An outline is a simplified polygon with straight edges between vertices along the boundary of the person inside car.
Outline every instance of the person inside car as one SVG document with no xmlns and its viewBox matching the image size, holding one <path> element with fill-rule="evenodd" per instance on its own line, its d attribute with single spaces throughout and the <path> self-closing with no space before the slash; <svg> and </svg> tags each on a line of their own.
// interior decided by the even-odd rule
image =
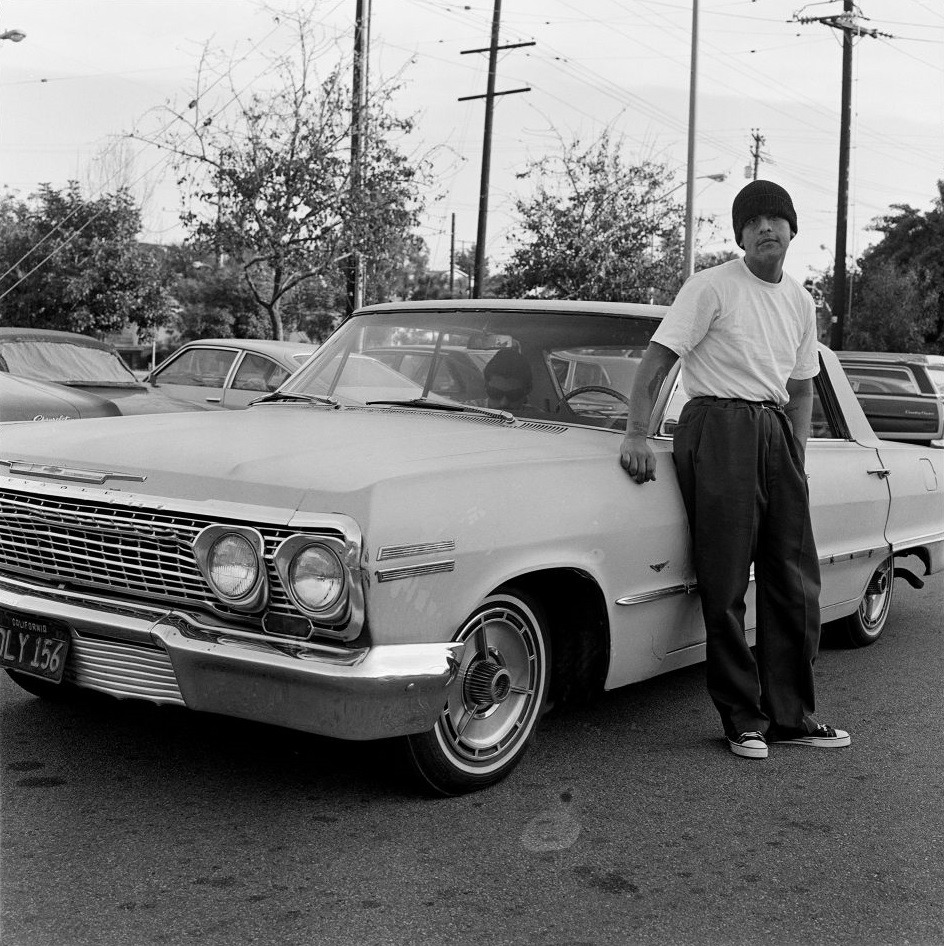
<svg viewBox="0 0 944 946">
<path fill-rule="evenodd" d="M 533 380 L 530 366 L 526 358 L 519 352 L 511 348 L 501 348 L 486 365 L 483 372 L 486 392 L 485 407 L 508 411 L 513 413 L 527 406 L 527 400 L 532 388 Z"/>
</svg>

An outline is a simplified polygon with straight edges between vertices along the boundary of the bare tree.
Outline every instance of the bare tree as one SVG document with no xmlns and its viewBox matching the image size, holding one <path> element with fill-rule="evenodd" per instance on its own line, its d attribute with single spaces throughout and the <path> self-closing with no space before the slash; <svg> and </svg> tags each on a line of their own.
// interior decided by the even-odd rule
<svg viewBox="0 0 944 946">
<path fill-rule="evenodd" d="M 185 109 L 167 108 L 173 120 L 161 134 L 146 139 L 171 152 L 179 183 L 189 194 L 182 218 L 192 241 L 215 254 L 239 262 L 256 303 L 266 312 L 273 338 L 284 337 L 282 305 L 297 287 L 316 277 L 323 284 L 341 286 L 340 264 L 356 251 L 376 263 L 416 225 L 422 208 L 419 193 L 426 165 L 412 161 L 399 148 L 413 126 L 411 120 L 397 117 L 391 108 L 395 87 L 376 89 L 368 101 L 369 131 L 364 140 L 357 190 L 351 187 L 351 94 L 347 62 L 333 51 L 331 65 L 322 76 L 318 68 L 331 51 L 314 40 L 318 29 L 311 4 L 280 17 L 294 37 L 290 50 L 271 61 L 269 89 L 244 90 L 238 84 L 236 63 L 231 59 L 216 67 L 214 52 L 207 46 L 198 66 L 194 93 Z M 211 102 L 210 89 L 226 87 L 226 104 Z"/>
</svg>

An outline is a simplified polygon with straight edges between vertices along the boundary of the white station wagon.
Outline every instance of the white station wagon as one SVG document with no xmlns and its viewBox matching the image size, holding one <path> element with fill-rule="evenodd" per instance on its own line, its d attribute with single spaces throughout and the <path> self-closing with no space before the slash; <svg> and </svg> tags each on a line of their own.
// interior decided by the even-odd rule
<svg viewBox="0 0 944 946">
<path fill-rule="evenodd" d="M 35 694 L 61 696 L 77 688 L 251 719 L 345 739 L 402 738 L 406 756 L 425 786 L 446 795 L 480 788 L 503 778 L 521 759 L 546 706 L 665 673 L 703 659 L 705 634 L 691 561 L 688 525 L 671 463 L 671 431 L 686 396 L 673 373 L 664 386 L 649 431 L 663 471 L 656 482 L 637 487 L 617 464 L 629 386 L 662 310 L 630 304 L 487 300 L 389 304 L 365 308 L 346 321 L 288 383 L 245 411 L 158 415 L 11 428 L 0 443 L 0 660 L 17 682 Z M 944 451 L 877 440 L 832 352 L 822 349 L 807 467 L 822 576 L 822 617 L 858 646 L 880 637 L 892 603 L 894 574 L 911 581 L 944 568 Z M 497 356 L 525 384 L 513 409 L 489 408 L 490 361 Z M 427 373 L 401 374 L 389 352 L 401 345 L 421 354 Z M 484 366 L 481 383 L 460 385 L 441 367 L 449 362 Z"/>
</svg>

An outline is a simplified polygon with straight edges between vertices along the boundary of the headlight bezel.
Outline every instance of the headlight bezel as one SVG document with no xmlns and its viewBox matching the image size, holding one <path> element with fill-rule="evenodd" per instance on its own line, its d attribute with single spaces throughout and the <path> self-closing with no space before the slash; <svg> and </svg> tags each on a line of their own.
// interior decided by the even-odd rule
<svg viewBox="0 0 944 946">
<path fill-rule="evenodd" d="M 321 624 L 345 624 L 349 618 L 352 608 L 352 593 L 355 586 L 352 579 L 350 558 L 351 552 L 350 545 L 341 539 L 324 535 L 299 535 L 291 536 L 282 541 L 275 552 L 274 561 L 283 589 L 300 613 Z M 323 607 L 317 609 L 306 605 L 296 592 L 292 579 L 293 565 L 300 554 L 312 547 L 322 549 L 335 558 L 340 566 L 341 588 L 336 598 Z"/>
<path fill-rule="evenodd" d="M 250 527 L 231 525 L 212 525 L 203 529 L 193 540 L 193 551 L 203 578 L 219 602 L 237 611 L 247 613 L 255 613 L 264 609 L 268 603 L 269 591 L 265 560 L 265 540 L 260 532 Z M 210 558 L 217 544 L 229 536 L 236 536 L 246 541 L 254 555 L 256 574 L 252 584 L 247 592 L 239 596 L 230 596 L 221 591 L 213 579 Z"/>
</svg>

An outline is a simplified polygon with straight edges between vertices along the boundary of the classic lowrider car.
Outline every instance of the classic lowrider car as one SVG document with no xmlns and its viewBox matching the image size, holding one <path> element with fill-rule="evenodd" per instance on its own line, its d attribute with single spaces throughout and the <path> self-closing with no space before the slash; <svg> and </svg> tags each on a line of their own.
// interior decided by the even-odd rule
<svg viewBox="0 0 944 946">
<path fill-rule="evenodd" d="M 523 756 L 546 706 L 645 679 L 704 659 L 704 630 L 692 567 L 687 523 L 670 459 L 671 431 L 685 396 L 674 375 L 666 381 L 654 414 L 650 439 L 662 457 L 658 481 L 638 487 L 617 464 L 628 391 L 603 384 L 569 387 L 575 374 L 558 370 L 561 362 L 605 364 L 612 384 L 629 385 L 634 372 L 613 367 L 640 358 L 662 310 L 643 305 L 489 300 L 388 304 L 362 309 L 339 328 L 300 372 L 246 411 L 92 420 L 49 436 L 35 426 L 11 429 L 0 443 L 0 658 L 18 684 L 39 695 L 62 696 L 76 687 L 251 719 L 347 739 L 401 737 L 407 759 L 428 788 L 446 794 L 479 789 L 507 775 Z M 822 616 L 857 646 L 880 637 L 893 600 L 894 574 L 921 583 L 905 564 L 929 574 L 944 568 L 944 451 L 876 439 L 833 353 L 823 348 L 807 462 L 822 576 Z M 438 349 L 480 352 L 514 350 L 531 365 L 533 387 L 515 414 L 465 403 L 432 392 Z M 405 377 L 366 353 L 417 340 L 434 348 L 426 377 Z"/>
</svg>

